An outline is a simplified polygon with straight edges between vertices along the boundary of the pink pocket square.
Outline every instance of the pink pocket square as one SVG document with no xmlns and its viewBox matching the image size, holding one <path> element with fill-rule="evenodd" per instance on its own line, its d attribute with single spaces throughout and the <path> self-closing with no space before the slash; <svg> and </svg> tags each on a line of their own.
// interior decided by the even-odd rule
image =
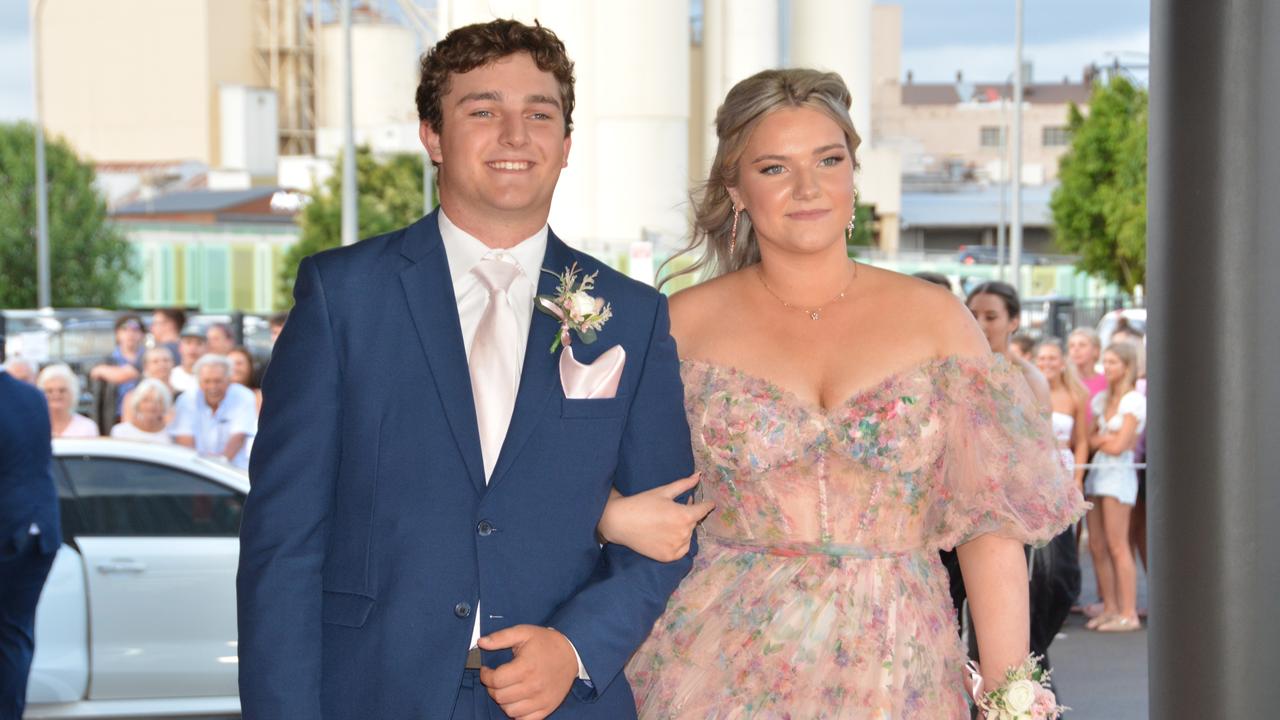
<svg viewBox="0 0 1280 720">
<path fill-rule="evenodd" d="M 571 346 L 566 346 L 562 349 L 559 362 L 560 377 L 565 397 L 572 399 L 606 399 L 615 397 L 625 362 L 625 351 L 619 344 L 602 353 L 594 362 L 588 365 L 576 361 Z"/>
</svg>

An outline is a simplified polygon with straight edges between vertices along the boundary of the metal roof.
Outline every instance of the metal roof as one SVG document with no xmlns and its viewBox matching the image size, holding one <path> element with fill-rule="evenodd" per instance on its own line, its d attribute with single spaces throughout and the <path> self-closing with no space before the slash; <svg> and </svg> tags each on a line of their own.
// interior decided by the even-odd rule
<svg viewBox="0 0 1280 720">
<path fill-rule="evenodd" d="M 273 186 L 239 190 L 198 190 L 174 192 L 156 197 L 149 200 L 132 202 L 113 211 L 112 215 L 135 215 L 197 213 L 217 212 L 265 197 L 269 197 L 283 188 Z"/>
<path fill-rule="evenodd" d="M 942 192 L 903 192 L 901 196 L 901 222 L 904 229 L 916 227 L 995 227 L 1000 221 L 1001 185 L 975 185 Z M 1057 183 L 1040 186 L 1024 186 L 1022 192 L 1022 220 L 1025 227 L 1048 227 L 1052 222 L 1052 214 L 1049 204 L 1052 193 L 1057 187 Z M 1013 197 L 1010 191 L 1006 196 L 1005 220 L 1009 221 Z"/>
</svg>

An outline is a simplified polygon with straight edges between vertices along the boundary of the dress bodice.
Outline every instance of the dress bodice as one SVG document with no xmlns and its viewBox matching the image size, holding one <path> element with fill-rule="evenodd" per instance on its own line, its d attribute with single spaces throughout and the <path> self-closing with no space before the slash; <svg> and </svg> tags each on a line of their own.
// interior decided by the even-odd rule
<svg viewBox="0 0 1280 720">
<path fill-rule="evenodd" d="M 1054 411 L 1051 416 L 1052 427 L 1054 435 L 1060 446 L 1067 446 L 1070 444 L 1075 420 L 1072 415 L 1065 413 Z"/>
<path fill-rule="evenodd" d="M 979 533 L 1007 529 L 1032 541 L 1047 541 L 1057 529 L 1052 522 L 1069 513 L 1073 499 L 1057 458 L 1053 433 L 1034 403 L 1022 377 L 1004 358 L 936 358 L 896 372 L 829 409 L 818 407 L 767 380 L 741 371 L 696 359 L 682 362 L 687 408 L 703 496 L 716 501 L 718 510 L 704 522 L 703 533 L 714 540 L 802 551 L 818 548 L 823 553 L 872 557 L 916 551 L 928 547 L 950 547 Z"/>
</svg>

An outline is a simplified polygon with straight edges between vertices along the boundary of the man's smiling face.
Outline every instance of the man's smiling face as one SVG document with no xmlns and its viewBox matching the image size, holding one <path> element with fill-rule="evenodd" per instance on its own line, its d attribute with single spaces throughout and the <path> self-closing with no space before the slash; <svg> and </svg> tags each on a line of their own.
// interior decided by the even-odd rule
<svg viewBox="0 0 1280 720">
<path fill-rule="evenodd" d="M 521 52 L 449 78 L 449 92 L 441 98 L 442 133 L 423 122 L 420 136 L 433 161 L 439 165 L 440 201 L 450 218 L 464 228 L 496 220 L 509 224 L 541 225 L 546 221 L 557 179 L 566 162 L 571 143 L 566 131 L 558 83 L 551 73 L 539 70 L 529 54 Z"/>
</svg>

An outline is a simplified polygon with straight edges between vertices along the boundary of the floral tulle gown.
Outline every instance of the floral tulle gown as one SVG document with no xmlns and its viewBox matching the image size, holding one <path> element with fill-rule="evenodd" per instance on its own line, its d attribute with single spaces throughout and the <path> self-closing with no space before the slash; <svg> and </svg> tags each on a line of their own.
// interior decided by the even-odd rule
<svg viewBox="0 0 1280 720">
<path fill-rule="evenodd" d="M 643 719 L 818 718 L 957 720 L 969 718 L 962 682 L 964 656 L 938 552 L 987 532 L 1035 544 L 1046 542 L 1081 515 L 1086 507 L 1059 458 L 1047 415 L 1038 412 L 1019 370 L 995 357 L 935 359 L 897 373 L 826 411 L 759 377 L 693 359 L 681 364 L 701 494 L 718 505 L 702 526 L 696 563 L 627 669 Z"/>
</svg>

